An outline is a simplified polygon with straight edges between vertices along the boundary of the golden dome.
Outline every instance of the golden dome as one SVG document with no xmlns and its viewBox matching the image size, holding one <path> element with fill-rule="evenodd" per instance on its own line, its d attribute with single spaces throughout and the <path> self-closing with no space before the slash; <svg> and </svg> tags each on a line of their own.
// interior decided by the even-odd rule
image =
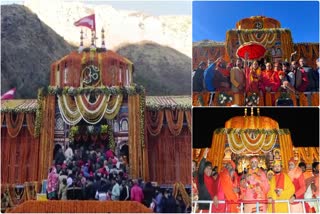
<svg viewBox="0 0 320 214">
<path fill-rule="evenodd" d="M 237 128 L 246 129 L 264 129 L 268 130 L 273 129 L 279 129 L 279 125 L 277 121 L 276 121 L 271 118 L 263 116 L 235 116 L 237 117 L 232 117 L 232 118 L 225 122 L 225 128 L 233 128 L 233 129 Z"/>
</svg>

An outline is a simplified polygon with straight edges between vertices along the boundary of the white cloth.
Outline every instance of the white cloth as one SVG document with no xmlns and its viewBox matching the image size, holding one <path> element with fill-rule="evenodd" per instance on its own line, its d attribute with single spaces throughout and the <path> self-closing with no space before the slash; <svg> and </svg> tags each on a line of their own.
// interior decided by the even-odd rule
<svg viewBox="0 0 320 214">
<path fill-rule="evenodd" d="M 120 194 L 120 187 L 118 183 L 116 182 L 112 189 L 112 194 L 111 199 L 114 200 L 119 200 Z"/>
<path fill-rule="evenodd" d="M 99 200 L 99 201 L 103 201 L 107 200 L 108 196 L 107 198 L 107 193 L 103 192 L 100 192 L 100 194 L 97 190 L 96 193 L 95 198 Z"/>
<path fill-rule="evenodd" d="M 72 159 L 74 155 L 72 150 L 69 146 L 66 151 L 64 153 L 66 159 L 68 160 L 72 160 Z"/>
<path fill-rule="evenodd" d="M 312 192 L 311 185 L 309 185 L 304 195 L 304 198 L 307 199 L 311 199 L 313 194 Z M 316 202 L 307 202 L 305 203 L 309 204 L 310 208 L 314 207 L 316 211 L 316 213 L 319 213 L 320 210 L 318 209 L 320 209 Z"/>
<path fill-rule="evenodd" d="M 68 177 L 67 180 L 67 185 L 68 187 L 72 185 L 73 181 L 74 180 L 70 177 Z"/>
</svg>

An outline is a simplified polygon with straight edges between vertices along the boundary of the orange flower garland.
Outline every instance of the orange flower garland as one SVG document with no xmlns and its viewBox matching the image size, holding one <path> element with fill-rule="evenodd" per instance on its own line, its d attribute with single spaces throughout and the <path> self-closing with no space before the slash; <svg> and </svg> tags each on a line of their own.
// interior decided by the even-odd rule
<svg viewBox="0 0 320 214">
<path fill-rule="evenodd" d="M 13 138 L 15 138 L 19 133 L 22 127 L 24 119 L 24 113 L 17 113 L 16 118 L 14 121 L 13 114 L 15 113 L 6 113 L 5 115 L 6 119 L 6 123 L 9 136 Z"/>
</svg>

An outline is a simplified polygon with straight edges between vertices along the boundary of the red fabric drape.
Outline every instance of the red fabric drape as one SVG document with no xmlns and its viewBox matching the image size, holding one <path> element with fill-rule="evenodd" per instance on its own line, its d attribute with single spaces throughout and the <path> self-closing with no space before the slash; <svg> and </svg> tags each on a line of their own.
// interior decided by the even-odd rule
<svg viewBox="0 0 320 214">
<path fill-rule="evenodd" d="M 191 184 L 191 135 L 188 127 L 184 126 L 179 136 L 173 136 L 166 124 L 162 129 L 160 134 L 156 136 L 152 136 L 148 131 L 148 142 L 149 172 L 150 180 L 158 182 L 160 184 L 173 184 L 179 181 L 185 184 Z"/>
<path fill-rule="evenodd" d="M 22 127 L 22 128 L 16 138 L 11 138 L 5 127 L 1 128 L 1 180 L 2 184 L 7 183 L 13 184 L 14 183 L 22 183 L 28 181 L 37 181 L 38 161 L 37 154 L 39 154 L 38 148 L 39 140 L 30 135 L 30 133 L 26 127 Z"/>
</svg>

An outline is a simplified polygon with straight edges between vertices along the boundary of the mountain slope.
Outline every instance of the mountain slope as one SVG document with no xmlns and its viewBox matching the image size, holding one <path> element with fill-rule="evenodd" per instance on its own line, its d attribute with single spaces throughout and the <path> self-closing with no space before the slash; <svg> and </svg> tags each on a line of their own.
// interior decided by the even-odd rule
<svg viewBox="0 0 320 214">
<path fill-rule="evenodd" d="M 18 88 L 17 89 L 15 98 L 36 98 L 38 88 L 49 84 L 50 64 L 70 52 L 74 48 L 66 42 L 49 27 L 45 24 L 41 22 L 41 20 L 26 7 L 19 5 L 2 5 L 1 8 L 1 94 L 14 87 Z"/>
<path fill-rule="evenodd" d="M 190 58 L 171 48 L 154 43 L 145 41 L 137 44 L 130 44 L 119 48 L 116 52 L 131 60 L 134 64 L 135 71 L 134 74 L 134 82 L 144 85 L 147 91 L 147 95 L 189 95 L 191 92 L 191 73 L 190 75 L 191 62 Z"/>
</svg>

